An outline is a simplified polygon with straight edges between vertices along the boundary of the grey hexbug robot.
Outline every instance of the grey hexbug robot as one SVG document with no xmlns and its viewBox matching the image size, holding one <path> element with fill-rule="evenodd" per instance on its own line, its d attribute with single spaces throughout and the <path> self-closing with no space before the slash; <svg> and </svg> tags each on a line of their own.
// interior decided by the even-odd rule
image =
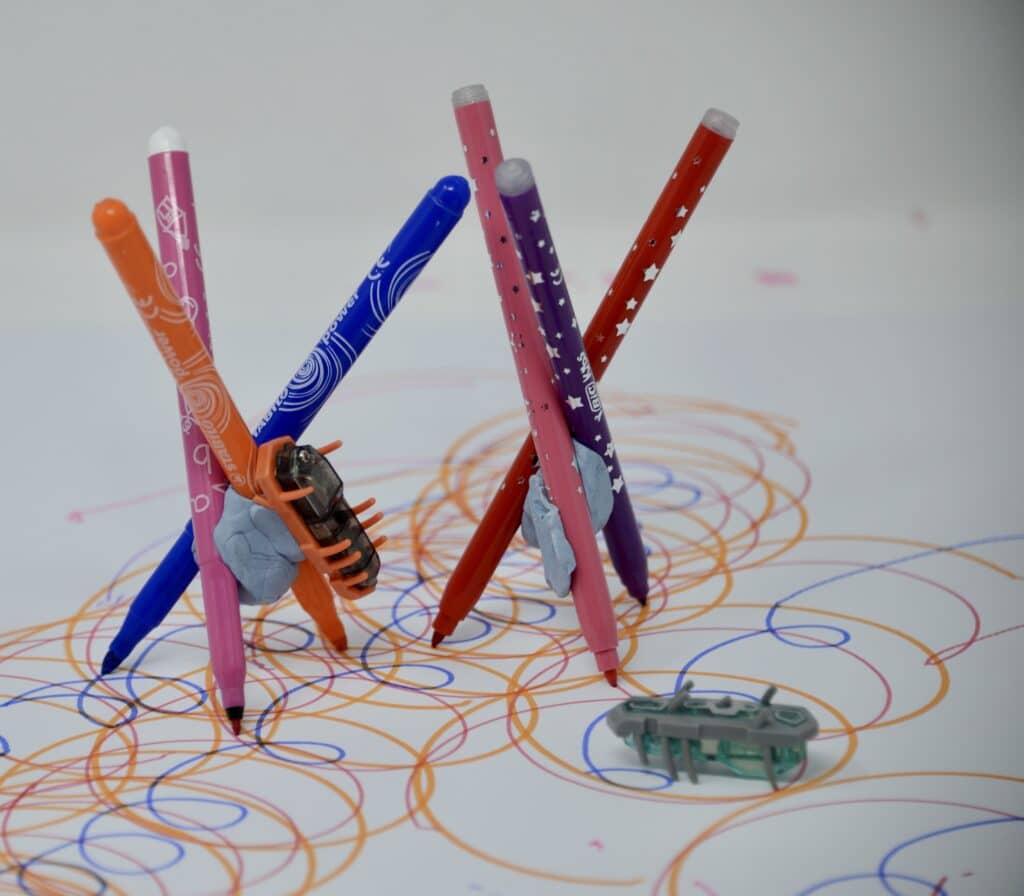
<svg viewBox="0 0 1024 896">
<path fill-rule="evenodd" d="M 778 776 L 796 767 L 806 759 L 806 742 L 818 733 L 818 722 L 808 710 L 797 706 L 771 704 L 777 688 L 770 686 L 758 702 L 733 700 L 729 695 L 716 699 L 690 696 L 693 681 L 686 681 L 674 696 L 662 698 L 632 697 L 614 707 L 607 716 L 608 725 L 615 734 L 636 750 L 642 763 L 648 765 L 650 756 L 659 757 L 674 780 L 678 780 L 677 763 L 681 763 L 692 783 L 697 783 L 697 765 L 707 770 L 714 763 L 739 777 L 768 779 L 774 789 L 778 788 Z"/>
</svg>

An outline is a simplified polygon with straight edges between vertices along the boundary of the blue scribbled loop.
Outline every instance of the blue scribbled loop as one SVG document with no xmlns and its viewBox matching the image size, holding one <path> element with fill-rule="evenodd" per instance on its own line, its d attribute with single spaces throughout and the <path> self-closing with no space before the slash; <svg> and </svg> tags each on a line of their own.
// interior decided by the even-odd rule
<svg viewBox="0 0 1024 896">
<path fill-rule="evenodd" d="M 700 502 L 703 496 L 702 490 L 694 484 L 677 479 L 673 471 L 665 465 L 652 462 L 630 462 L 623 465 L 623 469 L 630 482 L 630 493 L 635 505 L 639 499 L 657 495 L 663 496 L 668 490 L 677 490 L 683 494 L 678 503 L 667 504 L 663 502 L 643 504 L 644 509 L 651 512 L 676 512 L 692 508 Z M 644 478 L 640 470 L 647 472 L 653 471 L 657 478 L 653 481 Z"/>
<path fill-rule="evenodd" d="M 252 433 L 259 445 L 284 435 L 298 439 L 358 358 L 416 278 L 459 221 L 470 196 L 469 184 L 462 177 L 450 176 L 440 179 L 425 195 L 358 288 L 346 302 L 305 361 Z M 130 655 L 137 645 L 164 620 L 199 571 L 192 553 L 193 532 L 191 520 L 136 597 L 110 649 L 119 662 Z"/>
<path fill-rule="evenodd" d="M 595 776 L 607 783 L 617 786 L 631 786 L 624 785 L 619 781 L 614 781 L 607 777 L 611 773 L 636 775 L 643 783 L 650 786 L 636 786 L 629 789 L 649 791 L 653 792 L 663 790 L 671 786 L 674 782 L 667 773 L 655 768 L 615 767 L 597 767 L 591 757 L 591 737 L 596 726 L 604 721 L 610 709 L 598 714 L 594 720 L 589 723 L 584 732 L 581 747 L 582 757 L 586 772 Z"/>
<path fill-rule="evenodd" d="M 520 610 L 515 620 L 515 625 L 532 626 L 538 626 L 552 619 L 557 611 L 556 607 L 548 601 L 534 598 L 527 598 L 517 594 L 515 598 L 515 605 Z M 490 602 L 509 602 L 513 599 L 508 596 L 484 596 L 479 603 Z M 543 614 L 533 618 L 523 618 L 523 609 L 540 609 Z M 511 613 L 507 614 L 511 619 Z M 452 640 L 447 637 L 447 641 Z"/>
<path fill-rule="evenodd" d="M 178 863 L 185 855 L 185 848 L 171 838 L 140 832 L 124 832 L 95 835 L 80 845 L 80 851 L 85 861 L 97 871 L 122 876 L 148 876 L 168 870 Z M 94 853 L 104 851 L 114 855 L 114 850 L 105 851 L 95 848 L 94 844 L 114 840 L 118 851 L 124 851 L 128 857 L 125 865 L 113 866 L 105 864 Z M 163 861 L 155 861 L 148 859 L 144 864 L 140 859 L 142 852 L 149 853 L 155 842 L 169 851 L 168 857 Z M 131 841 L 147 843 L 148 850 L 131 850 Z"/>
<path fill-rule="evenodd" d="M 800 891 L 796 896 L 807 896 L 821 891 L 834 885 L 866 880 L 877 882 L 877 875 L 873 873 L 857 873 L 832 878 L 815 884 L 810 887 Z M 949 896 L 948 891 L 937 886 L 935 882 L 918 877 L 902 874 L 892 874 L 889 879 L 920 885 L 929 896 Z M 890 893 L 895 892 L 888 888 Z"/>
<path fill-rule="evenodd" d="M 139 665 L 144 665 L 150 653 L 168 639 L 173 640 L 186 631 L 205 631 L 205 626 L 200 622 L 171 628 L 149 643 L 146 648 L 123 678 L 126 689 L 134 701 L 140 706 L 148 710 L 167 715 L 185 715 L 199 708 L 208 700 L 209 695 L 206 689 L 187 679 L 179 678 L 166 678 L 148 675 L 138 671 Z M 137 694 L 136 685 L 140 680 L 151 687 L 153 683 L 164 681 L 182 687 L 194 695 L 194 701 L 185 701 L 186 705 L 179 709 L 174 709 L 149 705 Z M 176 704 L 183 700 L 184 694 L 175 699 Z M 109 676 L 105 680 L 109 681 L 120 680 Z"/>
<path fill-rule="evenodd" d="M 47 896 L 52 890 L 44 891 L 33 888 L 27 878 L 31 874 L 42 875 L 47 867 L 75 872 L 84 876 L 96 888 L 91 891 L 91 896 L 100 896 L 109 890 L 106 880 L 94 871 L 75 864 L 49 858 L 57 852 L 69 847 L 65 844 L 40 854 L 24 862 L 0 869 L 0 875 L 15 872 L 17 887 L 24 893 L 30 896 Z M 74 889 L 75 893 L 85 893 L 85 889 Z"/>
<path fill-rule="evenodd" d="M 793 625 L 741 634 L 724 640 L 714 644 L 695 655 L 684 664 L 677 678 L 677 688 L 681 686 L 695 664 L 715 651 L 739 642 L 766 635 L 770 635 L 788 646 L 810 649 L 835 648 L 846 644 L 850 639 L 850 634 L 845 629 L 827 625 Z M 789 639 L 779 635 L 784 632 L 800 632 L 807 635 L 809 639 Z"/>
<path fill-rule="evenodd" d="M 799 896 L 804 896 L 821 891 L 831 886 L 854 880 L 874 880 L 880 883 L 891 896 L 906 896 L 891 886 L 892 880 L 919 884 L 929 896 L 945 896 L 949 892 L 934 881 L 888 871 L 888 865 L 896 855 L 909 847 L 933 838 L 968 830 L 1000 824 L 1024 822 L 1024 817 L 1012 816 L 976 821 L 934 830 L 901 842 L 887 852 L 880 862 L 876 872 L 854 874 L 829 878 L 816 883 L 800 892 Z"/>
<path fill-rule="evenodd" d="M 275 647 L 268 643 L 265 639 L 258 644 L 246 640 L 246 646 L 251 649 L 257 649 L 264 653 L 271 654 L 285 654 L 301 652 L 311 647 L 316 640 L 316 635 L 312 629 L 306 626 L 278 619 L 269 613 L 262 621 L 262 627 L 267 628 L 277 628 L 300 633 L 302 642 L 285 647 Z M 257 622 L 256 617 L 243 617 L 243 625 L 247 622 Z"/>
<path fill-rule="evenodd" d="M 1020 540 L 1024 539 L 1024 534 L 1013 534 L 1002 536 L 992 536 L 963 542 L 940 548 L 923 550 L 887 561 L 843 572 L 815 582 L 789 594 L 775 603 L 770 609 L 766 617 L 766 627 L 774 632 L 774 618 L 777 610 L 795 598 L 830 584 L 864 574 L 878 571 L 933 556 L 974 547 Z"/>
<path fill-rule="evenodd" d="M 131 701 L 116 695 L 94 692 L 97 681 L 93 679 L 73 679 L 61 682 L 49 683 L 35 687 L 0 703 L 0 709 L 27 702 L 65 700 L 73 700 L 80 715 L 89 722 L 99 727 L 115 729 L 131 722 L 136 718 L 138 711 L 136 707 Z M 103 704 L 104 708 L 111 709 L 105 704 L 114 704 L 114 713 L 123 712 L 123 717 L 115 722 L 109 722 L 93 714 L 87 707 L 90 700 Z"/>
</svg>

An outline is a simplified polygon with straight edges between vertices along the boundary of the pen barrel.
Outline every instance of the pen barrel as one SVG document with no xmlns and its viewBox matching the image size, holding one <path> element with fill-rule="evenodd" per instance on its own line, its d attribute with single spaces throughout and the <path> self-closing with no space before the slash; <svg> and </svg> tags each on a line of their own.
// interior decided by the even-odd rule
<svg viewBox="0 0 1024 896">
<path fill-rule="evenodd" d="M 467 166 L 476 183 L 476 203 L 490 258 L 514 361 L 545 483 L 558 510 L 577 563 L 572 579 L 572 593 L 584 638 L 597 659 L 601 670 L 617 667 L 617 640 L 616 623 L 580 477 L 575 467 L 575 456 L 550 369 L 508 225 L 494 181 L 494 168 L 503 161 L 491 104 L 487 100 L 455 107 L 455 117 L 466 155 Z"/>
<path fill-rule="evenodd" d="M 198 562 L 211 665 L 224 708 L 244 706 L 245 654 L 237 581 L 221 558 L 214 539 L 214 530 L 222 515 L 227 479 L 179 391 L 178 400 L 196 558 Z M 165 273 L 184 308 L 191 312 L 193 324 L 202 342 L 212 356 L 211 339 L 203 274 L 201 267 L 198 227 L 188 153 L 183 150 L 151 153 L 148 160 L 159 252 Z"/>
<path fill-rule="evenodd" d="M 291 587 L 298 603 L 316 624 L 322 637 L 338 651 L 343 653 L 347 648 L 347 635 L 334 598 L 334 593 L 326 581 L 313 567 L 309 560 L 304 560 L 299 563 L 296 578 Z"/>
<path fill-rule="evenodd" d="M 595 378 L 600 379 L 640 310 L 655 281 L 657 274 L 665 265 L 680 235 L 685 229 L 733 140 L 723 133 L 735 133 L 735 121 L 723 113 L 709 109 L 688 143 L 631 247 L 585 332 L 584 342 Z M 730 129 L 708 127 L 717 115 L 728 119 L 734 126 Z"/>
<path fill-rule="evenodd" d="M 424 197 L 386 248 L 358 288 L 346 302 L 310 354 L 258 424 L 253 434 L 259 445 L 285 435 L 298 439 L 367 346 L 409 288 L 460 219 L 469 198 L 468 184 L 462 177 L 447 177 L 441 179 Z"/>
<path fill-rule="evenodd" d="M 603 530 L 616 571 L 632 595 L 647 597 L 647 562 L 642 540 L 595 377 L 592 371 L 546 214 L 531 170 L 525 160 L 510 160 L 501 165 L 497 175 L 502 204 L 512 229 L 533 301 L 533 308 L 555 386 L 561 399 L 560 407 L 572 436 L 575 440 L 601 457 L 609 477 L 613 493 L 613 510 Z M 506 184 L 515 184 L 519 180 L 513 194 L 506 190 Z"/>
<path fill-rule="evenodd" d="M 232 486 L 247 498 L 254 494 L 255 443 L 202 342 L 133 215 L 121 206 L 126 214 L 118 214 L 119 228 L 97 226 L 97 233 L 184 398 Z"/>
<path fill-rule="evenodd" d="M 157 227 L 159 252 L 164 272 L 181 304 L 185 308 L 202 343 L 212 357 L 212 345 L 203 274 L 200 263 L 198 230 L 188 152 L 169 151 L 149 155 L 149 167 L 154 213 Z M 213 531 L 222 514 L 227 480 L 221 467 L 214 457 L 206 439 L 179 392 L 182 434 L 197 556 L 200 564 L 221 561 L 213 540 Z"/>
</svg>

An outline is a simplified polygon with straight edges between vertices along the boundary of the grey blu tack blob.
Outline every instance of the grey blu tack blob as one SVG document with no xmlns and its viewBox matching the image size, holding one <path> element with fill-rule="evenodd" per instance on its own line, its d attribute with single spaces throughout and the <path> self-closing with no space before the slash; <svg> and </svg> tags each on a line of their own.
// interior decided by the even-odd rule
<svg viewBox="0 0 1024 896">
<path fill-rule="evenodd" d="M 522 534 L 527 543 L 540 549 L 546 582 L 559 597 L 569 595 L 572 574 L 576 566 L 575 556 L 569 543 L 557 508 L 549 498 L 540 470 L 530 477 L 522 520 Z M 573 444 L 577 467 L 581 477 L 593 527 L 595 532 L 603 528 L 613 510 L 614 496 L 604 459 L 594 451 L 574 440 Z"/>
<path fill-rule="evenodd" d="M 239 602 L 251 605 L 274 603 L 288 591 L 297 576 L 298 563 L 305 558 L 298 544 L 276 512 L 242 496 L 230 488 L 225 495 L 224 510 L 221 518 L 214 530 L 214 541 L 223 560 L 239 582 Z"/>
</svg>

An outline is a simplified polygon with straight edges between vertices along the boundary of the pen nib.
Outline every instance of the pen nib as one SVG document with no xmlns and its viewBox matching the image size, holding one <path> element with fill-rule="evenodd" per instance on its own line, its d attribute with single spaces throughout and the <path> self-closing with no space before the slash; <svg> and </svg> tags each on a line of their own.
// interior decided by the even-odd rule
<svg viewBox="0 0 1024 896">
<path fill-rule="evenodd" d="M 233 733 L 236 737 L 240 735 L 241 731 L 241 724 L 245 707 L 239 706 L 232 706 L 226 708 L 225 712 L 230 723 Z"/>
<path fill-rule="evenodd" d="M 108 650 L 101 664 L 101 675 L 105 676 L 117 669 L 123 661 L 123 657 L 120 656 L 112 650 Z"/>
<path fill-rule="evenodd" d="M 617 670 L 613 668 L 614 669 L 605 670 L 603 674 L 607 681 L 613 688 L 617 688 Z"/>
<path fill-rule="evenodd" d="M 435 629 L 432 634 L 431 640 L 431 644 L 433 648 L 437 648 L 445 638 L 445 635 L 441 632 Z"/>
</svg>

